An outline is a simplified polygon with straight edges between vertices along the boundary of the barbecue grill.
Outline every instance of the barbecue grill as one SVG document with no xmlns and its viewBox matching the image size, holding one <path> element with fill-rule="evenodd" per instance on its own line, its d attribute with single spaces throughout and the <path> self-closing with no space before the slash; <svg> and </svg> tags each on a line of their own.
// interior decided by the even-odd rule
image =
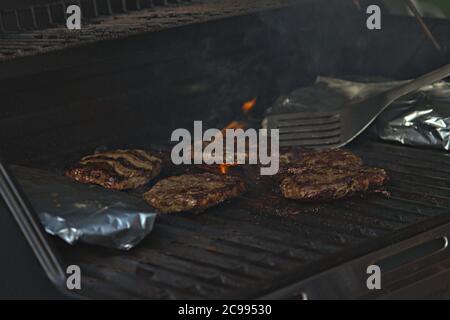
<svg viewBox="0 0 450 320">
<path fill-rule="evenodd" d="M 383 15 L 383 29 L 374 31 L 365 28 L 366 15 L 354 7 L 352 1 L 232 1 L 86 1 L 78 1 L 85 14 L 81 31 L 69 31 L 62 25 L 64 8 L 70 1 L 24 1 L 20 8 L 13 0 L 0 10 L 0 151 L 5 163 L 43 169 L 59 174 L 69 165 L 100 147 L 154 148 L 168 145 L 171 132 L 177 128 L 191 128 L 194 120 L 202 120 L 211 127 L 223 127 L 240 116 L 242 103 L 257 97 L 257 104 L 252 112 L 257 119 L 281 95 L 312 83 L 317 75 L 336 76 L 350 75 L 410 79 L 449 62 L 450 21 L 426 18 L 427 25 L 445 52 L 437 52 L 414 17 Z M 388 187 L 391 198 L 377 194 L 320 204 L 303 204 L 265 197 L 265 185 L 229 202 L 200 214 L 185 213 L 159 216 L 153 232 L 134 250 L 125 252 L 85 245 L 69 246 L 53 237 L 46 236 L 50 249 L 45 252 L 59 263 L 62 270 L 75 263 L 83 269 L 83 285 L 78 297 L 98 298 L 195 299 L 274 298 L 278 299 L 397 298 L 435 297 L 447 291 L 450 283 L 450 154 L 444 151 L 390 144 L 364 134 L 348 147 L 368 164 L 386 169 L 392 179 Z M 2 280 L 12 295 L 20 295 L 12 287 L 35 279 L 36 287 L 50 283 L 34 258 L 37 249 L 30 250 L 21 231 L 13 219 L 6 200 L 1 210 Z M 366 285 L 369 265 L 379 265 L 383 271 L 383 290 L 369 290 Z M 13 240 L 18 248 L 10 248 Z"/>
</svg>

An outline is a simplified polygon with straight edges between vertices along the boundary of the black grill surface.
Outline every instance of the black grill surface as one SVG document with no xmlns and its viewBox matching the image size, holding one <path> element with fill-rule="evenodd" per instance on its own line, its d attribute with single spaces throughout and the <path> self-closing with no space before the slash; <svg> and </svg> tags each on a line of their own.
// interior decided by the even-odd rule
<svg viewBox="0 0 450 320">
<path fill-rule="evenodd" d="M 439 151 L 419 149 L 373 141 L 360 141 L 350 148 L 364 158 L 366 164 L 387 169 L 391 178 L 388 189 L 392 194 L 390 198 L 377 194 L 324 204 L 306 205 L 282 199 L 268 190 L 264 183 L 253 179 L 255 185 L 242 197 L 201 214 L 188 213 L 159 216 L 154 231 L 138 248 L 127 253 L 85 246 L 69 247 L 61 243 L 61 249 L 67 262 L 79 264 L 84 272 L 83 292 L 88 297 L 173 299 L 218 298 L 256 298 L 283 286 L 285 279 L 301 280 L 356 257 L 384 247 L 434 227 L 450 219 L 450 154 Z M 269 187 L 276 190 L 276 184 Z M 251 182 L 252 176 L 246 179 Z"/>
</svg>

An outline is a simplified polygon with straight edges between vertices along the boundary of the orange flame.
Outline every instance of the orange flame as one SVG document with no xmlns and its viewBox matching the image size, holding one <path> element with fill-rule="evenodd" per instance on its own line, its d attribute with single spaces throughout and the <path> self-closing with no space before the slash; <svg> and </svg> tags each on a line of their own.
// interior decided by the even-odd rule
<svg viewBox="0 0 450 320">
<path fill-rule="evenodd" d="M 234 121 L 230 122 L 223 130 L 230 129 L 245 129 L 247 128 L 247 124 L 243 122 L 234 120 L 236 121 Z"/>
<path fill-rule="evenodd" d="M 248 126 L 248 124 L 244 122 L 235 120 L 231 122 L 226 126 L 226 127 L 221 130 L 222 134 L 225 134 L 226 129 L 246 129 Z M 238 164 L 223 164 L 219 165 L 219 170 L 223 175 L 228 174 L 230 168 L 235 166 Z M 256 103 L 256 99 L 254 99 L 250 101 L 245 103 L 242 107 L 243 112 L 246 113 L 250 111 L 254 106 Z"/>
<path fill-rule="evenodd" d="M 225 175 L 226 174 L 228 173 L 228 166 L 225 164 L 221 164 L 219 167 L 220 172 Z"/>
<path fill-rule="evenodd" d="M 246 102 L 242 105 L 242 110 L 244 114 L 247 114 L 253 109 L 257 102 L 257 99 L 255 98 L 251 100 Z"/>
</svg>

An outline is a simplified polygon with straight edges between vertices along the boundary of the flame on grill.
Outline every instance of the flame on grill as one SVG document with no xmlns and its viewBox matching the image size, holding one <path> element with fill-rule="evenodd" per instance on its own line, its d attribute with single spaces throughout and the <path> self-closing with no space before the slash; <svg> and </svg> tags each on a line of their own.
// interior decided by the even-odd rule
<svg viewBox="0 0 450 320">
<path fill-rule="evenodd" d="M 251 100 L 246 102 L 242 105 L 242 110 L 244 114 L 247 114 L 253 109 L 257 102 L 257 99 L 255 98 Z"/>
<path fill-rule="evenodd" d="M 227 129 L 245 129 L 247 128 L 247 124 L 241 121 L 237 121 L 235 120 L 231 122 L 221 131 L 225 131 Z"/>
<path fill-rule="evenodd" d="M 225 138 L 226 134 L 226 130 L 229 129 L 244 129 L 244 130 L 248 128 L 248 123 L 247 123 L 243 121 L 233 120 L 235 121 L 232 121 L 220 131 Z M 256 98 L 254 99 L 249 101 L 243 104 L 242 109 L 243 113 L 246 114 L 250 112 L 256 104 L 257 100 Z M 236 166 L 239 164 L 235 163 L 237 164 L 224 164 L 218 165 L 218 170 L 219 168 L 220 173 L 225 175 L 229 173 L 230 169 L 231 168 Z M 225 154 L 225 149 L 224 152 Z"/>
<path fill-rule="evenodd" d="M 228 174 L 229 168 L 229 166 L 225 164 L 221 164 L 220 166 L 219 164 L 219 169 L 221 173 L 225 175 Z"/>
</svg>

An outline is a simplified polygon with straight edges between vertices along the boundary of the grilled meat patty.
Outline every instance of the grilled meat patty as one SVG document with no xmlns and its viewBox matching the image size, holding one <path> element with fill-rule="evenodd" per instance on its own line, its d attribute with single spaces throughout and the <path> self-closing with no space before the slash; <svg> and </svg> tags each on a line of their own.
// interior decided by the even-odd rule
<svg viewBox="0 0 450 320">
<path fill-rule="evenodd" d="M 163 213 L 190 211 L 198 212 L 217 205 L 229 198 L 237 197 L 245 191 L 245 186 L 242 180 L 236 177 L 231 176 L 207 173 L 199 174 L 188 174 L 172 177 L 159 181 L 151 190 L 144 194 L 144 199 L 159 211 Z"/>
<path fill-rule="evenodd" d="M 133 150 L 119 150 L 99 153 L 82 158 L 75 166 L 65 172 L 65 175 L 81 183 L 93 184 L 97 184 L 109 189 L 124 190 L 137 188 L 146 184 L 160 173 L 162 166 L 162 159 L 147 151 L 135 149 Z"/>
<path fill-rule="evenodd" d="M 326 168 L 340 168 L 359 167 L 364 163 L 360 157 L 349 151 L 342 149 L 337 149 L 321 151 L 312 151 L 304 149 L 292 149 L 284 152 L 280 152 L 280 165 L 290 170 L 294 169 L 317 168 L 325 167 Z"/>
<path fill-rule="evenodd" d="M 363 192 L 374 191 L 382 188 L 388 182 L 388 176 L 385 170 L 376 168 L 363 167 L 363 162 L 360 157 L 347 150 L 340 149 L 321 151 L 308 151 L 304 149 L 292 149 L 282 153 L 280 162 L 282 167 L 280 188 L 284 197 L 302 201 L 327 201 L 339 199 Z"/>
<path fill-rule="evenodd" d="M 359 193 L 380 190 L 387 182 L 389 178 L 385 170 L 376 168 L 361 167 L 357 168 L 321 168 L 315 169 L 311 168 L 302 170 L 300 174 L 294 174 L 287 177 L 283 180 L 280 187 L 283 195 L 287 198 L 303 201 L 326 201 L 335 200 L 350 196 Z"/>
</svg>

